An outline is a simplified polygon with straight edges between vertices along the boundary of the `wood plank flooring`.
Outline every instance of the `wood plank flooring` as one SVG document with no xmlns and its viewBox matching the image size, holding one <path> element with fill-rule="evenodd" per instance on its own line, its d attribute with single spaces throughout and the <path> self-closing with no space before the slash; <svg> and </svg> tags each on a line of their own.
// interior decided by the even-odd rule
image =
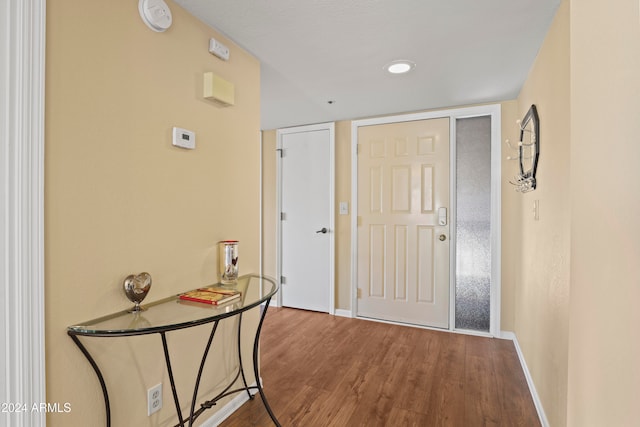
<svg viewBox="0 0 640 427">
<path fill-rule="evenodd" d="M 266 395 L 273 410 L 283 427 L 418 426 L 422 427 L 437 426 L 471 427 L 476 426 L 541 426 L 512 341 L 463 335 L 333 316 L 327 314 L 284 308 L 270 308 L 263 327 L 261 341 L 261 373 Z M 255 399 L 246 403 L 220 426 L 227 427 L 273 426 L 258 394 Z"/>
</svg>

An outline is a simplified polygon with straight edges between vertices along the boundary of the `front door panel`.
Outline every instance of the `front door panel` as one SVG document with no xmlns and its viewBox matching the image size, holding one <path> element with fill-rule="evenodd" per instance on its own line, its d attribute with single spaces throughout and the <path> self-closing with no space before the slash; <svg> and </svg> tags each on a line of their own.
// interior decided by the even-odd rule
<svg viewBox="0 0 640 427">
<path fill-rule="evenodd" d="M 450 287 L 449 282 L 449 118 L 435 119 L 359 127 L 358 132 L 358 294 L 357 314 L 361 316 L 444 328 L 448 328 Z"/>
</svg>

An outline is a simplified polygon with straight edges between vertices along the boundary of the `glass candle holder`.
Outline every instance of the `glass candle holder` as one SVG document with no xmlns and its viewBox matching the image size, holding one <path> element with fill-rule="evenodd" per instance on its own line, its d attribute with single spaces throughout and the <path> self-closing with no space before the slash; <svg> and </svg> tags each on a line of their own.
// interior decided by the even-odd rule
<svg viewBox="0 0 640 427">
<path fill-rule="evenodd" d="M 219 242 L 219 262 L 220 282 L 224 285 L 233 285 L 237 284 L 238 274 L 238 240 L 227 240 Z"/>
</svg>

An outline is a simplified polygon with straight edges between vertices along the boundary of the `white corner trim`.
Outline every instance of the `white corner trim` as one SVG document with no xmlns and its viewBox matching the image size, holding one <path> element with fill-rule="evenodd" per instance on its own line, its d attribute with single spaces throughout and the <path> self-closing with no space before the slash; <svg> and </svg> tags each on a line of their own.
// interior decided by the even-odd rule
<svg viewBox="0 0 640 427">
<path fill-rule="evenodd" d="M 245 392 L 240 392 L 229 402 L 221 408 L 209 418 L 204 421 L 201 426 L 204 427 L 216 427 L 224 421 L 245 403 L 250 399 Z M 252 389 L 250 392 L 252 396 L 258 393 L 258 389 Z M 253 387 L 257 386 L 255 381 L 248 387 Z M 260 383 L 262 384 L 262 379 L 260 379 Z"/>
<path fill-rule="evenodd" d="M 500 331 L 500 335 L 495 337 L 497 338 L 515 341 L 516 339 L 515 333 L 514 333 L 510 331 Z"/>
<path fill-rule="evenodd" d="M 517 354 L 529 388 L 538 416 L 543 427 L 549 427 L 549 423 L 544 410 L 543 406 L 528 368 L 523 354 L 520 347 L 515 333 L 508 331 L 501 331 L 500 336 L 503 339 L 507 339 L 513 341 Z"/>
<path fill-rule="evenodd" d="M 44 328 L 44 96 L 45 21 L 46 0 L 9 0 L 0 2 L 0 91 L 3 95 L 0 99 L 0 308 L 3 322 L 0 331 L 0 402 L 25 404 L 30 408 L 35 404 L 46 402 Z M 1 414 L 10 426 L 46 426 L 46 413 L 35 412 Z"/>
</svg>

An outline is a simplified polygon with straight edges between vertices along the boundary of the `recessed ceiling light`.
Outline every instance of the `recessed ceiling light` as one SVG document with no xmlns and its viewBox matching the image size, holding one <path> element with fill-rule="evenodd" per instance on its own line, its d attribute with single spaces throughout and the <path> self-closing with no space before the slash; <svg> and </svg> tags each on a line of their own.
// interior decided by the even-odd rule
<svg viewBox="0 0 640 427">
<path fill-rule="evenodd" d="M 412 70 L 417 65 L 413 62 L 408 60 L 397 60 L 389 63 L 385 65 L 384 69 L 393 74 L 403 74 L 408 72 Z"/>
</svg>

